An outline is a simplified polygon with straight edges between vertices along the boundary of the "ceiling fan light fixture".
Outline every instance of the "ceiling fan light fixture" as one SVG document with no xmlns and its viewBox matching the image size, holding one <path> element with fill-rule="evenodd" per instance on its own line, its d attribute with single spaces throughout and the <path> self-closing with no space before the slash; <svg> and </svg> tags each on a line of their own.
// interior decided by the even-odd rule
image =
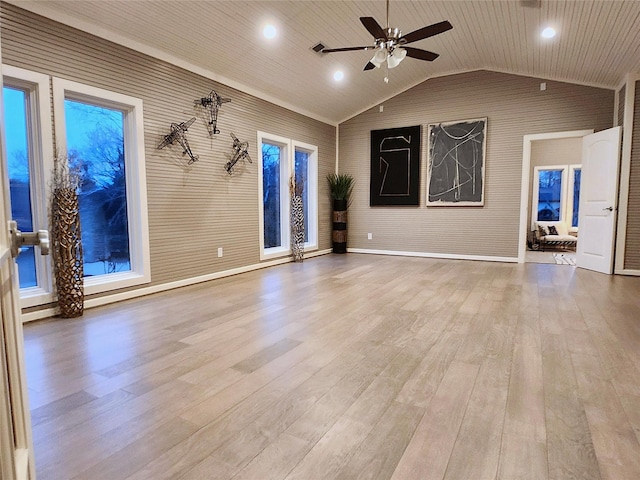
<svg viewBox="0 0 640 480">
<path fill-rule="evenodd" d="M 373 57 L 370 61 L 370 62 L 378 68 L 380 68 L 387 58 L 387 52 L 384 48 L 380 48 Z"/>
<path fill-rule="evenodd" d="M 400 64 L 402 60 L 406 57 L 407 53 L 406 49 L 399 48 L 395 48 L 393 52 L 388 56 L 387 61 L 389 68 L 394 68 Z"/>
</svg>

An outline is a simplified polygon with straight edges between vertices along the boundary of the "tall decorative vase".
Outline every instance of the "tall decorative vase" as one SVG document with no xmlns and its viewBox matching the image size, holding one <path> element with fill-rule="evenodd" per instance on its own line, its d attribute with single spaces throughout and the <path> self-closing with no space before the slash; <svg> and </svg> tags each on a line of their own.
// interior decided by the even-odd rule
<svg viewBox="0 0 640 480">
<path fill-rule="evenodd" d="M 333 199 L 333 230 L 332 234 L 333 248 L 333 253 L 338 253 L 342 254 L 347 252 L 347 213 L 348 201 L 345 199 Z"/>
<path fill-rule="evenodd" d="M 304 244 L 305 240 L 304 217 L 303 198 L 299 195 L 295 195 L 291 197 L 291 249 L 294 262 L 302 262 L 304 259 Z"/>
<path fill-rule="evenodd" d="M 51 247 L 58 302 L 61 316 L 65 318 L 72 318 L 82 316 L 84 307 L 83 268 L 83 258 L 79 212 L 79 205 L 77 191 L 77 180 L 70 174 L 66 165 L 62 166 L 58 164 L 54 169 L 54 179 L 52 189 L 51 212 Z"/>
<path fill-rule="evenodd" d="M 290 218 L 291 240 L 291 249 L 294 262 L 302 262 L 304 258 L 305 228 L 304 221 L 304 207 L 302 194 L 304 190 L 304 180 L 297 180 L 293 174 L 289 181 L 290 197 Z"/>
</svg>

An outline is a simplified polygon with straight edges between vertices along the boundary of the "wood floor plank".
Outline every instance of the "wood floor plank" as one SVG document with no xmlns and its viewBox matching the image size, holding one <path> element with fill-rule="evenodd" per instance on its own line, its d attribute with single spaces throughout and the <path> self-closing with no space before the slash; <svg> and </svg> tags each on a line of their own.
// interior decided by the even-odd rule
<svg viewBox="0 0 640 480">
<path fill-rule="evenodd" d="M 187 439 L 157 458 L 131 477 L 131 480 L 144 480 L 149 478 L 169 480 L 178 477 L 181 472 L 189 471 L 207 459 L 210 454 L 228 442 L 239 433 L 255 424 L 260 425 L 261 416 L 280 416 L 282 423 L 280 430 L 287 427 L 314 404 L 364 359 L 366 354 L 356 351 L 345 351 L 322 369 L 300 365 L 290 372 L 256 394 L 247 398 L 237 405 L 226 415 L 206 425 L 191 438 Z M 289 416 L 284 414 L 291 412 L 291 407 L 298 407 Z M 215 410 L 215 402 L 209 402 Z M 292 395 L 286 395 L 290 390 Z M 280 407 L 285 412 L 281 414 Z"/>
<path fill-rule="evenodd" d="M 640 445 L 614 387 L 603 368 L 599 357 L 581 354 L 573 354 L 572 358 L 575 370 L 580 395 L 584 406 L 599 464 L 607 464 L 619 467 L 618 472 L 626 471 L 624 477 L 631 478 L 636 472 L 640 471 Z"/>
<path fill-rule="evenodd" d="M 579 397 L 575 376 L 570 356 L 563 337 L 555 334 L 546 334 L 542 336 L 543 359 L 543 374 L 545 378 L 545 407 L 548 453 L 549 478 L 556 479 L 566 478 L 597 479 L 601 478 L 594 447 L 584 407 Z"/>
<path fill-rule="evenodd" d="M 442 381 L 417 428 L 395 470 L 392 479 L 401 480 L 412 478 L 419 478 L 425 480 L 443 478 L 457 437 L 478 372 L 478 366 L 454 362 L 448 368 Z"/>
<path fill-rule="evenodd" d="M 546 443 L 537 441 L 532 437 L 524 436 L 512 433 L 504 433 L 502 439 L 500 454 L 500 460 L 498 472 L 496 479 L 501 480 L 544 480 L 549 478 L 547 463 L 547 452 Z"/>
<path fill-rule="evenodd" d="M 636 434 L 636 437 L 640 443 L 640 397 L 636 396 L 628 395 L 620 395 L 620 401 L 630 423 Z"/>
<path fill-rule="evenodd" d="M 444 478 L 450 480 L 462 478 L 495 478 L 498 470 L 500 450 L 507 397 L 512 365 L 515 326 L 515 317 L 507 314 L 495 318 L 489 330 L 483 360 L 476 378 L 457 440 L 452 451 Z"/>
<path fill-rule="evenodd" d="M 537 318 L 530 315 L 519 315 L 516 336 L 515 336 L 508 395 L 506 407 L 504 432 L 511 435 L 531 438 L 536 442 L 546 444 L 545 410 L 544 395 L 544 381 L 542 363 L 542 350 L 540 332 Z"/>
<path fill-rule="evenodd" d="M 234 476 L 232 480 L 254 480 L 260 478 L 284 478 L 306 454 L 311 448 L 311 443 L 294 436 L 282 434 Z M 193 480 L 198 480 L 204 478 L 201 476 L 192 476 Z M 190 477 L 186 476 L 184 480 L 188 480 Z"/>
<path fill-rule="evenodd" d="M 165 413 L 169 405 L 178 412 L 194 401 L 200 388 L 177 382 L 162 387 L 155 391 L 139 397 L 135 397 L 123 405 L 103 412 L 88 420 L 68 429 L 53 442 L 45 429 L 34 431 L 40 434 L 34 437 L 34 446 L 37 451 L 36 460 L 37 469 L 42 478 L 72 478 L 71 472 L 82 472 L 148 434 L 168 419 Z M 58 474 L 61 468 L 64 474 Z"/>
<path fill-rule="evenodd" d="M 430 348 L 421 361 L 420 365 L 416 368 L 401 390 L 396 400 L 405 403 L 421 407 L 426 408 L 429 404 L 439 388 L 440 384 L 464 339 L 462 335 L 445 331 L 437 343 Z"/>
<path fill-rule="evenodd" d="M 548 478 L 544 393 L 544 382 L 542 364 L 542 353 L 539 324 L 537 316 L 521 313 L 518 318 L 514 343 L 513 356 L 501 446 L 499 468 L 497 478 L 502 480 L 520 479 L 543 480 Z"/>
<path fill-rule="evenodd" d="M 177 443 L 194 434 L 197 430 L 196 426 L 178 417 L 174 417 L 170 420 L 149 431 L 146 435 L 125 446 L 116 452 L 75 476 L 74 479 L 111 480 L 115 478 L 125 478 L 139 469 L 153 459 L 165 452 Z M 133 450 L 136 454 L 132 455 Z"/>
<path fill-rule="evenodd" d="M 379 480 L 390 479 L 426 410 L 403 403 L 393 402 L 348 461 L 336 475 L 335 479 L 348 480 Z"/>
</svg>

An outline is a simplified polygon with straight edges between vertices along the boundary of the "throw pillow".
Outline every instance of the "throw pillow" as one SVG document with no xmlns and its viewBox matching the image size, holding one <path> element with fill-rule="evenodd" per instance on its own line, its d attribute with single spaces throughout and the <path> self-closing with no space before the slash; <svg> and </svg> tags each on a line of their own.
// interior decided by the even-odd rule
<svg viewBox="0 0 640 480">
<path fill-rule="evenodd" d="M 558 235 L 558 232 L 555 226 L 551 225 L 547 228 L 549 228 L 549 235 Z"/>
<path fill-rule="evenodd" d="M 541 237 L 548 235 L 548 233 L 544 227 L 540 225 L 538 225 L 538 235 Z"/>
</svg>

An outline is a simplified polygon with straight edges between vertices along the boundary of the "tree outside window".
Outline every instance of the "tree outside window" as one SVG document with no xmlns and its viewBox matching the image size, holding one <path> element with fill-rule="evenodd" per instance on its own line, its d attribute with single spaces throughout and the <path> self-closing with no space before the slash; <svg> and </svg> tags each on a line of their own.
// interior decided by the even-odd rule
<svg viewBox="0 0 640 480">
<path fill-rule="evenodd" d="M 124 113 L 118 110 L 67 99 L 65 99 L 65 112 L 68 156 L 71 167 L 75 168 L 81 173 L 81 181 L 79 191 L 79 200 L 85 276 L 99 275 L 131 270 L 130 261 L 128 227 L 124 146 Z"/>
<path fill-rule="evenodd" d="M 268 143 L 262 143 L 263 193 L 264 233 L 264 248 L 278 247 L 282 245 L 281 230 L 281 178 L 281 147 L 277 145 Z"/>
</svg>

